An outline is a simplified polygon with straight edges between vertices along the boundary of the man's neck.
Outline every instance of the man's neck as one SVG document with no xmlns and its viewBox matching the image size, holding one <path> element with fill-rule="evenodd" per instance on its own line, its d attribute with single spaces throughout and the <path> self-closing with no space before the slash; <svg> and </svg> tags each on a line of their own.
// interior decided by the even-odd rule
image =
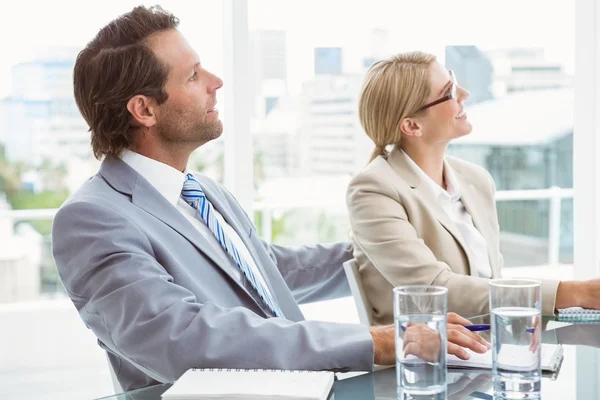
<svg viewBox="0 0 600 400">
<path fill-rule="evenodd" d="M 130 150 L 147 157 L 170 166 L 181 172 L 185 171 L 191 152 L 171 152 L 161 148 L 152 147 L 152 148 L 141 146 L 133 146 Z"/>
</svg>

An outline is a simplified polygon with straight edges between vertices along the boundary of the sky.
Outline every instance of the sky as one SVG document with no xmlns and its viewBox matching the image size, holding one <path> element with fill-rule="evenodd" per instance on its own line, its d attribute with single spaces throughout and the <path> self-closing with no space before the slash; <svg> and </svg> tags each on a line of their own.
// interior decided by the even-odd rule
<svg viewBox="0 0 600 400">
<path fill-rule="evenodd" d="M 484 49 L 515 47 L 543 47 L 549 60 L 561 62 L 570 73 L 574 71 L 575 1 L 505 0 L 501 1 L 461 0 L 371 0 L 367 1 L 313 0 L 248 0 L 248 22 L 250 30 L 265 29 L 282 29 L 287 31 L 289 87 L 292 93 L 299 91 L 302 82 L 312 77 L 314 47 L 343 47 L 344 68 L 348 72 L 359 72 L 361 60 L 369 51 L 369 33 L 375 28 L 385 28 L 389 33 L 386 51 L 390 53 L 418 49 L 443 55 L 444 45 L 476 45 Z M 17 2 L 13 1 L 4 6 L 0 35 L 0 98 L 10 94 L 10 69 L 14 64 L 30 59 L 45 48 L 55 46 L 74 46 L 81 49 L 106 22 L 140 4 L 152 5 L 157 3 L 125 0 L 105 0 L 98 2 L 63 0 L 34 0 Z M 182 31 L 199 54 L 204 66 L 218 74 L 222 74 L 223 66 L 223 21 L 222 2 L 214 0 L 164 0 L 158 4 L 179 16 Z"/>
</svg>

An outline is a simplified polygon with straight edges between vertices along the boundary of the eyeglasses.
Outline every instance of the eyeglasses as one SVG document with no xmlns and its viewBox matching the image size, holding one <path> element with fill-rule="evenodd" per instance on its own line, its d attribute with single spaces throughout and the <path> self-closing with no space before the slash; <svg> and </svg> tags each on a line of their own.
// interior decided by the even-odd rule
<svg viewBox="0 0 600 400">
<path fill-rule="evenodd" d="M 439 99 L 425 105 L 418 110 L 422 111 L 428 108 L 444 102 L 453 99 L 457 99 L 457 83 L 456 78 L 454 72 L 450 70 L 449 73 L 451 81 L 451 86 L 448 93 L 443 97 Z"/>
</svg>

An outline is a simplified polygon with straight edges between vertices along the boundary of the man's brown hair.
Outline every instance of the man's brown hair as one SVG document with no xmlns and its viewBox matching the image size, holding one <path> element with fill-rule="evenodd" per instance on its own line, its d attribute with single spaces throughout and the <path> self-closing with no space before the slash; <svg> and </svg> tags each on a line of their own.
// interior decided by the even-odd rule
<svg viewBox="0 0 600 400">
<path fill-rule="evenodd" d="M 177 28 L 179 24 L 177 17 L 158 6 L 149 7 L 140 6 L 117 18 L 101 29 L 79 54 L 74 67 L 74 95 L 78 108 L 89 126 L 92 148 L 96 158 L 100 159 L 104 156 L 117 156 L 125 149 L 129 148 L 133 141 L 131 115 L 126 107 L 128 102 L 134 95 L 143 95 L 153 98 L 160 104 L 164 103 L 168 97 L 164 89 L 169 71 L 165 65 L 159 61 L 148 44 L 149 37 L 157 33 Z"/>
</svg>

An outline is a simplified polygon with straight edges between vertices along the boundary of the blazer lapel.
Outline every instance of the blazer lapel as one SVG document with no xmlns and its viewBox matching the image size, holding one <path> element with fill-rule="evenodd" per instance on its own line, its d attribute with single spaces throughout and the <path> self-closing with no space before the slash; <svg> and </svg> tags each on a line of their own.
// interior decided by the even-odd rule
<svg viewBox="0 0 600 400">
<path fill-rule="evenodd" d="M 411 187 L 425 203 L 431 214 L 435 216 L 440 223 L 454 238 L 462 249 L 468 259 L 469 267 L 469 274 L 472 276 L 478 276 L 476 268 L 470 268 L 475 264 L 468 248 L 456 226 L 440 205 L 438 199 L 436 199 L 429 189 L 422 181 L 420 177 L 409 164 L 401 150 L 395 147 L 388 157 L 388 162 L 396 171 Z"/>
<path fill-rule="evenodd" d="M 486 210 L 482 208 L 485 203 L 481 198 L 479 194 L 475 189 L 472 184 L 467 181 L 459 172 L 454 169 L 457 178 L 461 187 L 462 193 L 461 200 L 467 211 L 470 215 L 476 228 L 485 239 L 488 249 L 488 256 L 493 277 L 495 276 L 498 266 L 498 259 L 495 255 L 499 253 L 498 243 L 493 234 L 493 230 L 486 215 Z"/>
<path fill-rule="evenodd" d="M 146 180 L 119 158 L 107 158 L 103 163 L 100 170 L 101 174 L 113 188 L 125 194 L 130 194 L 133 203 L 151 215 L 157 218 L 183 236 L 201 252 L 209 258 L 242 290 L 247 293 L 247 291 L 236 275 L 232 272 L 228 263 L 221 253 L 216 251 L 211 243 L 207 242 L 191 223 Z M 259 308 L 263 310 L 263 306 L 256 302 L 252 296 L 248 294 L 249 298 L 256 303 Z"/>
</svg>

